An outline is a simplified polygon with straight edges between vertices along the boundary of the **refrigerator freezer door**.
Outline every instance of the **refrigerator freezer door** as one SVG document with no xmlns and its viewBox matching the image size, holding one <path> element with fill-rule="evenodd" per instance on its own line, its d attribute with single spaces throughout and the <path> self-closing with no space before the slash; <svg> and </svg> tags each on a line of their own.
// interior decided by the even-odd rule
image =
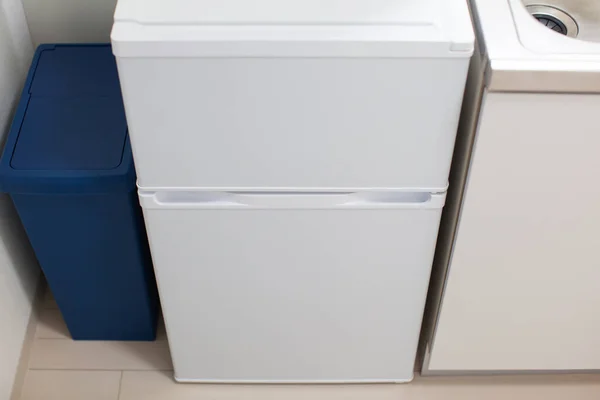
<svg viewBox="0 0 600 400">
<path fill-rule="evenodd" d="M 306 190 L 329 188 L 345 190 L 405 188 L 416 191 L 445 191 L 447 183 L 469 60 L 465 58 L 432 59 L 354 58 L 240 58 L 117 58 L 139 186 L 154 190 L 186 190 L 200 187 L 218 190 L 289 190 L 295 188 Z"/>
<path fill-rule="evenodd" d="M 214 193 L 202 192 L 170 193 L 141 193 L 140 197 L 144 210 L 174 365 L 176 379 L 188 382 L 399 382 L 412 380 L 415 355 L 444 194 L 361 193 L 315 194 Z"/>
<path fill-rule="evenodd" d="M 345 190 L 404 188 L 416 191 L 445 191 L 474 36 L 466 0 L 118 0 L 111 40 L 117 61 L 140 187 L 156 190 L 185 190 L 199 187 L 223 190 L 273 189 L 277 190 L 334 188 Z"/>
</svg>

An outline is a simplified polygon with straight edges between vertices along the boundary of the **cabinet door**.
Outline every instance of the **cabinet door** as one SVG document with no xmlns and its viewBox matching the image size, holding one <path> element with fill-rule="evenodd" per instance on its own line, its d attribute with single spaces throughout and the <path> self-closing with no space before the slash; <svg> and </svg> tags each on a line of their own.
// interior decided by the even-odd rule
<svg viewBox="0 0 600 400">
<path fill-rule="evenodd" d="M 475 371 L 600 369 L 600 96 L 584 95 L 524 94 L 492 93 L 485 97 L 444 296 L 435 336 L 430 353 L 429 371 L 470 370 Z"/>
</svg>

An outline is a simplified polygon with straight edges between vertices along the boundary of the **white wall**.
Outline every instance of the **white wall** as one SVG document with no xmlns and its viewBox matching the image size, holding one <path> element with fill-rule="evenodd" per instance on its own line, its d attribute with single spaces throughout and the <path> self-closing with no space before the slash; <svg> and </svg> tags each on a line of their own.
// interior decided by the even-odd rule
<svg viewBox="0 0 600 400">
<path fill-rule="evenodd" d="M 39 278 L 39 270 L 28 241 L 10 200 L 6 194 L 0 194 L 0 400 L 9 400 L 29 319 L 31 314 L 34 295 Z M 31 59 L 33 50 L 22 6 L 19 0 L 0 0 L 0 137 L 3 144 Z"/>
<path fill-rule="evenodd" d="M 113 20 L 113 15 L 117 0 L 22 0 L 33 42 L 36 46 L 41 43 L 76 42 L 109 42 L 109 38 Z"/>
</svg>

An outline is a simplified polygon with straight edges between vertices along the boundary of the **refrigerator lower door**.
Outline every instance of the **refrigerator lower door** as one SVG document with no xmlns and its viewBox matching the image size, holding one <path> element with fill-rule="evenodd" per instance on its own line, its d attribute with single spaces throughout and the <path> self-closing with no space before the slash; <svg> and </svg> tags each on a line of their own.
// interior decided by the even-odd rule
<svg viewBox="0 0 600 400">
<path fill-rule="evenodd" d="M 403 382 L 412 380 L 415 356 L 439 222 L 445 194 L 413 193 L 325 193 L 156 192 L 147 193 L 140 189 L 140 199 L 144 211 L 174 366 L 176 379 L 185 382 Z"/>
</svg>

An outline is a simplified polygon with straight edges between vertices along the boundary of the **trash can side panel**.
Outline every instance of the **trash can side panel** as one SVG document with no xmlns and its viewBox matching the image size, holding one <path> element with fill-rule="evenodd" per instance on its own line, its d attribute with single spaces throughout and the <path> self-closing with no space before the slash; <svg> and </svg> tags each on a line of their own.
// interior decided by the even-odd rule
<svg viewBox="0 0 600 400">
<path fill-rule="evenodd" d="M 12 194 L 13 200 L 44 272 L 73 338 L 83 340 L 154 340 L 156 332 L 156 319 L 158 303 L 150 258 L 135 192 L 116 194 L 72 195 Z"/>
</svg>

